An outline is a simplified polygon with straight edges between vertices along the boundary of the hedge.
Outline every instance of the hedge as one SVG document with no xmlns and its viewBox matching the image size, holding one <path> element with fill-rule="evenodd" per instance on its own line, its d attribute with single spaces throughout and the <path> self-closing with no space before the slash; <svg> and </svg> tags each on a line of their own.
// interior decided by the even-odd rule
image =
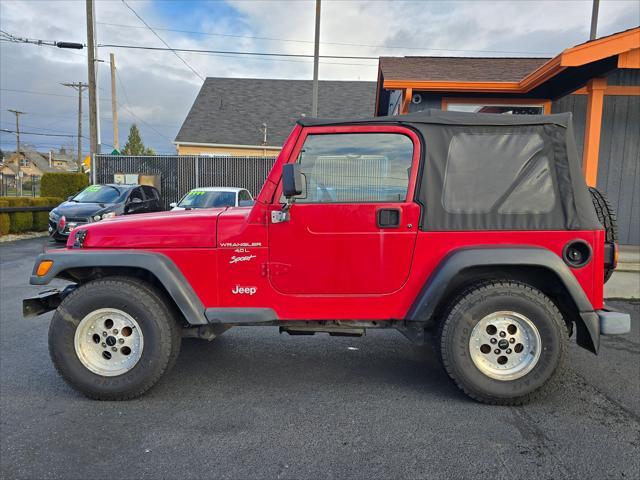
<svg viewBox="0 0 640 480">
<path fill-rule="evenodd" d="M 32 212 L 33 220 L 32 229 L 36 231 L 40 231 L 47 230 L 48 224 L 49 211 L 42 211 L 40 212 Z M 32 199 L 33 201 L 32 206 L 45 206 L 54 205 L 55 200 L 50 197 L 37 197 Z"/>
<path fill-rule="evenodd" d="M 9 233 L 18 233 L 33 230 L 40 231 L 47 230 L 48 226 L 48 217 L 49 211 L 41 212 L 22 212 L 6 213 L 0 214 L 0 233 L 3 235 Z M 50 206 L 54 207 L 62 202 L 62 198 L 52 197 L 3 197 L 0 201 L 0 207 L 39 206 Z"/>
<path fill-rule="evenodd" d="M 46 173 L 41 177 L 41 188 L 40 192 L 43 197 L 56 197 L 65 199 L 72 195 L 74 195 L 89 185 L 88 177 L 84 173 L 62 172 Z"/>
<path fill-rule="evenodd" d="M 9 233 L 10 227 L 10 219 L 8 213 L 0 213 L 0 235 L 5 235 Z M 8 202 L 4 200 L 0 200 L 0 208 L 9 206 Z"/>
</svg>

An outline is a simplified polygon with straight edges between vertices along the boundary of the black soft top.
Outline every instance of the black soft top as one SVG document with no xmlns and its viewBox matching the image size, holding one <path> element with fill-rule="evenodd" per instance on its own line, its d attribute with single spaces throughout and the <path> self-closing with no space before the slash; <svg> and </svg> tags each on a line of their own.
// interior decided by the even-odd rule
<svg viewBox="0 0 640 480">
<path fill-rule="evenodd" d="M 483 114 L 427 110 L 405 115 L 354 119 L 320 119 L 304 117 L 297 121 L 301 126 L 326 126 L 380 124 L 404 125 L 416 131 L 422 139 L 423 155 L 415 200 L 422 205 L 421 229 L 434 231 L 495 230 L 601 230 L 582 171 L 573 133 L 572 114 L 530 115 Z"/>
<path fill-rule="evenodd" d="M 571 122 L 571 113 L 565 113 L 546 115 L 518 115 L 454 112 L 431 109 L 403 115 L 345 119 L 327 119 L 308 117 L 300 117 L 298 123 L 303 126 L 323 126 L 379 123 L 386 124 L 428 124 L 451 125 L 486 126 L 533 125 L 551 124 L 567 128 Z"/>
</svg>

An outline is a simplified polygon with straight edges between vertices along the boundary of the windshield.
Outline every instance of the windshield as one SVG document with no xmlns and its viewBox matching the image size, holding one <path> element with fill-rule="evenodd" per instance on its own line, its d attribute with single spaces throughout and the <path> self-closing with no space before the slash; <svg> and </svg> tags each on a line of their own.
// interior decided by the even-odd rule
<svg viewBox="0 0 640 480">
<path fill-rule="evenodd" d="M 211 191 L 193 190 L 186 195 L 178 204 L 179 207 L 186 208 L 209 208 L 231 206 L 235 206 L 235 192 L 215 191 Z"/>
<path fill-rule="evenodd" d="M 113 203 L 117 201 L 121 194 L 121 193 L 116 187 L 100 185 L 91 185 L 76 195 L 72 200 L 81 203 Z"/>
</svg>

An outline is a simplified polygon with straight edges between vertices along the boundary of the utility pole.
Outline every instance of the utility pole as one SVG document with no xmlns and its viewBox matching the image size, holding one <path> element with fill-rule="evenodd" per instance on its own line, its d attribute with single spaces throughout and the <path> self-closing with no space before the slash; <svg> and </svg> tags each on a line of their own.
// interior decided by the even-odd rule
<svg viewBox="0 0 640 480">
<path fill-rule="evenodd" d="M 79 171 L 82 171 L 82 106 L 82 92 L 89 86 L 85 83 L 81 82 L 75 83 L 63 83 L 62 85 L 72 88 L 78 91 L 78 121 L 77 144 L 77 162 Z"/>
<path fill-rule="evenodd" d="M 113 53 L 110 53 L 110 61 L 111 83 L 111 102 L 112 110 L 113 132 L 113 143 L 114 149 L 119 150 L 119 143 L 118 120 L 117 102 L 116 91 L 116 74 L 115 57 Z"/>
<path fill-rule="evenodd" d="M 321 0 L 316 0 L 315 23 L 315 32 L 314 55 L 313 89 L 312 98 L 312 117 L 318 117 L 318 78 L 319 56 L 320 23 L 321 11 Z"/>
<path fill-rule="evenodd" d="M 93 155 L 99 152 L 98 127 L 97 93 L 96 76 L 96 53 L 94 33 L 95 27 L 94 5 L 94 0 L 86 0 L 87 39 L 88 57 L 88 80 L 89 102 L 90 143 L 91 169 L 93 177 Z"/>
<path fill-rule="evenodd" d="M 592 11 L 591 25 L 590 34 L 590 40 L 595 40 L 597 36 L 597 27 L 599 10 L 599 6 L 600 0 L 593 0 Z"/>
<path fill-rule="evenodd" d="M 20 111 L 12 109 L 8 109 L 8 111 L 14 113 L 16 117 L 16 153 L 18 154 L 20 151 L 20 137 L 19 120 L 19 116 L 25 114 L 25 112 Z"/>
</svg>

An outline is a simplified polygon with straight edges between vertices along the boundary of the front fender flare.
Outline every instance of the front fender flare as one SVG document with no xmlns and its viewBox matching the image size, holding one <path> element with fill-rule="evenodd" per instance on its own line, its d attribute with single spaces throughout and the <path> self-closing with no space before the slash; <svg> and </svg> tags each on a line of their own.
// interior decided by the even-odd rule
<svg viewBox="0 0 640 480">
<path fill-rule="evenodd" d="M 30 280 L 31 285 L 46 285 L 65 271 L 76 268 L 103 267 L 120 267 L 137 268 L 148 271 L 158 279 L 174 301 L 188 323 L 194 325 L 203 325 L 208 323 L 205 314 L 205 308 L 200 299 L 182 273 L 171 259 L 160 253 L 125 250 L 68 250 L 52 251 L 41 254 L 37 257 Z M 54 263 L 45 276 L 38 276 L 35 271 L 42 260 L 50 260 Z"/>
<path fill-rule="evenodd" d="M 581 322 L 577 322 L 578 336 L 578 344 L 597 354 L 599 346 L 600 329 L 597 316 L 592 305 L 577 280 L 568 267 L 557 255 L 546 249 L 538 247 L 525 247 L 493 246 L 491 247 L 467 248 L 456 250 L 443 259 L 423 287 L 406 315 L 407 322 L 429 322 L 440 303 L 451 281 L 463 270 L 473 267 L 498 267 L 503 266 L 542 267 L 554 273 L 566 289 L 577 308 Z"/>
</svg>

